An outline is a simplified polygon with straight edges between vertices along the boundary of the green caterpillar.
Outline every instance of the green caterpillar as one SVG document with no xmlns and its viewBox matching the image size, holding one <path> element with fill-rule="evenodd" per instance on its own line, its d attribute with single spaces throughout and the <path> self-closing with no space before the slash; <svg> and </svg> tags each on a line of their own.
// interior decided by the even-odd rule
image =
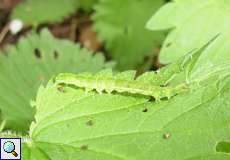
<svg viewBox="0 0 230 160">
<path fill-rule="evenodd" d="M 187 72 L 186 73 L 186 79 L 190 74 L 197 60 L 200 56 L 203 51 L 215 40 L 219 37 L 220 33 L 215 36 L 209 42 L 196 51 L 182 57 L 175 63 L 170 65 L 166 68 L 161 69 L 157 71 L 162 73 L 151 72 L 147 72 L 141 76 L 140 76 L 135 80 L 135 71 L 128 71 L 120 73 L 114 76 L 111 69 L 102 71 L 94 75 L 87 73 L 81 74 L 61 73 L 54 79 L 57 84 L 62 84 L 75 85 L 76 87 L 85 88 L 86 91 L 96 90 L 98 93 L 102 93 L 104 91 L 108 93 L 115 91 L 120 93 L 125 92 L 135 94 L 139 94 L 152 97 L 158 101 L 164 98 L 170 98 L 182 92 L 187 91 L 192 83 L 183 83 L 175 86 L 171 86 L 167 87 L 166 86 L 173 78 L 177 74 L 183 71 Z"/>
<path fill-rule="evenodd" d="M 145 82 L 136 80 L 133 80 L 134 77 L 127 79 L 127 77 L 123 78 L 116 76 L 100 74 L 93 75 L 91 74 L 77 74 L 65 73 L 61 73 L 55 78 L 55 82 L 58 84 L 62 84 L 73 85 L 77 87 L 84 88 L 87 92 L 90 91 L 95 90 L 100 94 L 104 91 L 108 93 L 115 91 L 120 93 L 125 92 L 134 94 L 138 94 L 152 97 L 156 100 L 158 101 L 162 99 L 163 98 L 168 98 L 168 99 L 175 95 L 188 89 L 188 86 L 185 84 L 178 85 L 173 87 L 162 87 L 153 85 L 150 83 Z M 129 74 L 124 72 L 122 75 Z M 131 74 L 134 75 L 136 74 Z"/>
</svg>

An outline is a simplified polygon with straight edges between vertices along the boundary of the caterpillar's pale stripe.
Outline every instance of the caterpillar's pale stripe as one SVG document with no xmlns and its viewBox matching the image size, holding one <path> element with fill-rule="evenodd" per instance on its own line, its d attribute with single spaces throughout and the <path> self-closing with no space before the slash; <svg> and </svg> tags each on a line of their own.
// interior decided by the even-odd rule
<svg viewBox="0 0 230 160">
<path fill-rule="evenodd" d="M 68 73 L 61 73 L 55 78 L 55 82 L 58 84 L 64 84 L 73 85 L 77 87 L 84 88 L 87 90 L 85 91 L 90 91 L 95 89 L 98 93 L 102 93 L 102 91 L 109 93 L 113 91 L 120 92 L 120 93 L 125 92 L 135 94 L 139 94 L 147 96 L 151 96 L 157 100 L 159 100 L 163 98 L 169 98 L 183 91 L 188 89 L 188 87 L 184 84 L 173 87 L 166 87 L 154 86 L 150 84 L 139 81 L 118 79 L 113 77 L 109 78 L 110 77 L 102 77 L 88 76 L 79 75 Z"/>
</svg>

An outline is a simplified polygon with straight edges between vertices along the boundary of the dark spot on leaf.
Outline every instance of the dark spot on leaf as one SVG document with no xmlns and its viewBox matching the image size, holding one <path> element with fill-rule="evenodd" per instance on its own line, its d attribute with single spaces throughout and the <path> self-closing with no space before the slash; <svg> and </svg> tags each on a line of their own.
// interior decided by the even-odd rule
<svg viewBox="0 0 230 160">
<path fill-rule="evenodd" d="M 79 148 L 82 150 L 87 150 L 88 149 L 88 145 L 83 145 Z"/>
<path fill-rule="evenodd" d="M 41 57 L 41 53 L 39 49 L 37 48 L 34 49 L 34 54 L 36 57 L 40 59 Z"/>
<path fill-rule="evenodd" d="M 170 42 L 166 44 L 166 47 L 170 47 L 172 44 L 172 42 Z"/>
<path fill-rule="evenodd" d="M 58 53 L 57 51 L 54 51 L 53 56 L 54 54 L 54 59 L 58 59 L 59 54 Z"/>
<path fill-rule="evenodd" d="M 146 108 L 141 111 L 143 112 L 148 112 L 148 109 Z"/>
<path fill-rule="evenodd" d="M 86 122 L 86 125 L 91 126 L 95 125 L 94 124 L 92 120 L 90 120 Z"/>
<path fill-rule="evenodd" d="M 226 142 L 222 141 L 223 142 L 219 142 L 216 146 L 216 151 L 219 152 L 226 153 L 230 153 L 230 142 Z"/>
<path fill-rule="evenodd" d="M 171 136 L 171 134 L 169 133 L 165 133 L 163 136 L 164 139 L 169 139 Z"/>
</svg>

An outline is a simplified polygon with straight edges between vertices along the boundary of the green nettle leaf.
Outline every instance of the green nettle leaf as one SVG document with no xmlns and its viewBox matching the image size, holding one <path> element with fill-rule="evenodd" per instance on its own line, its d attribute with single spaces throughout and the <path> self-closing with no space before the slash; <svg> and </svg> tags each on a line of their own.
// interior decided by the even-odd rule
<svg viewBox="0 0 230 160">
<path fill-rule="evenodd" d="M 172 159 L 175 160 L 187 159 L 185 160 L 228 160 L 230 156 L 227 152 L 226 145 L 222 142 L 229 142 L 230 138 L 230 98 L 230 74 L 229 65 L 222 67 L 212 75 L 203 70 L 203 76 L 196 79 L 195 78 L 190 81 L 189 90 L 179 94 L 168 100 L 163 100 L 159 102 L 152 101 L 150 97 L 129 93 L 120 93 L 116 92 L 99 94 L 95 91 L 86 92 L 84 88 L 68 85 L 62 85 L 54 83 L 53 79 L 48 83 L 46 87 L 41 86 L 38 92 L 35 105 L 37 109 L 35 119 L 30 128 L 30 138 L 25 138 L 23 145 L 23 159 L 66 160 L 71 159 L 86 160 L 141 160 L 159 159 L 166 160 Z M 133 80 L 134 75 L 134 71 L 127 71 L 118 74 L 120 79 L 127 80 Z M 137 78 L 137 81 L 148 82 L 152 72 L 147 72 L 143 77 Z M 100 73 L 101 78 L 110 75 L 107 70 Z M 104 85 L 98 81 L 96 86 Z M 167 66 L 164 70 L 166 70 L 171 68 Z M 97 79 L 99 74 L 96 74 Z M 188 68 L 192 67 L 187 65 Z"/>
<path fill-rule="evenodd" d="M 157 54 L 160 45 L 163 38 L 163 34 L 158 32 L 154 32 L 148 31 L 145 27 L 146 22 L 157 9 L 163 4 L 163 0 L 141 0 L 125 0 L 127 1 L 119 0 L 100 0 L 95 8 L 96 12 L 93 17 L 94 23 L 95 21 L 94 27 L 98 34 L 101 40 L 104 41 L 109 54 L 118 62 L 118 69 L 131 69 L 135 68 L 140 64 L 144 62 L 144 58 L 148 56 L 150 57 Z"/>
<path fill-rule="evenodd" d="M 105 63 L 102 54 L 96 54 L 93 56 L 87 49 L 82 49 L 77 45 L 69 41 L 63 40 L 58 40 L 52 37 L 52 36 L 47 30 L 43 30 L 40 35 L 32 33 L 25 38 L 21 39 L 17 45 L 18 46 L 10 46 L 5 53 L 0 53 L 0 99 L 1 119 L 3 120 L 6 129 L 13 129 L 22 132 L 26 132 L 34 116 L 34 109 L 30 105 L 30 100 L 34 98 L 39 85 L 46 82 L 54 75 L 61 72 L 68 72 L 77 73 L 85 71 L 95 72 L 107 67 L 112 66 L 108 63 Z"/>
<path fill-rule="evenodd" d="M 42 23 L 46 23 L 51 22 L 51 23 L 55 22 L 59 22 L 63 20 L 65 18 L 76 12 L 76 10 L 81 8 L 85 11 L 89 11 L 92 10 L 93 6 L 97 1 L 98 0 L 26 0 L 20 4 L 14 9 L 12 14 L 11 19 L 18 19 L 22 20 L 25 24 L 28 24 L 36 26 Z"/>
<path fill-rule="evenodd" d="M 219 34 L 219 36 L 214 44 L 210 45 L 202 55 L 199 61 L 199 64 L 211 66 L 212 65 L 222 63 L 230 60 L 230 43 L 229 39 L 230 29 L 229 27 L 230 23 L 230 5 L 229 1 L 223 0 L 207 0 L 203 1 L 191 0 L 174 0 L 174 2 L 168 3 L 161 8 L 152 18 L 147 25 L 148 28 L 154 30 L 171 29 L 169 34 L 165 41 L 162 49 L 160 55 L 160 61 L 163 63 L 169 63 L 177 59 L 186 53 L 192 50 L 201 46 L 214 36 Z"/>
<path fill-rule="evenodd" d="M 22 20 L 25 24 L 30 24 L 36 26 L 41 23 L 54 22 L 60 21 L 67 17 L 71 14 L 75 12 L 78 7 L 77 3 L 73 0 L 26 0 L 20 4 L 14 9 L 12 14 L 11 19 L 18 19 Z"/>
</svg>

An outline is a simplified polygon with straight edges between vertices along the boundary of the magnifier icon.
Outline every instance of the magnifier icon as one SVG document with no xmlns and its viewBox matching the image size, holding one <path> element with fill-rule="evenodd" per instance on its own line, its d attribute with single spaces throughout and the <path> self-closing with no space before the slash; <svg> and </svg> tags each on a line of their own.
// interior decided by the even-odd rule
<svg viewBox="0 0 230 160">
<path fill-rule="evenodd" d="M 18 155 L 18 154 L 15 150 L 15 146 L 13 142 L 9 141 L 8 141 L 3 144 L 3 148 L 5 152 L 10 153 L 14 156 L 17 157 Z"/>
</svg>

